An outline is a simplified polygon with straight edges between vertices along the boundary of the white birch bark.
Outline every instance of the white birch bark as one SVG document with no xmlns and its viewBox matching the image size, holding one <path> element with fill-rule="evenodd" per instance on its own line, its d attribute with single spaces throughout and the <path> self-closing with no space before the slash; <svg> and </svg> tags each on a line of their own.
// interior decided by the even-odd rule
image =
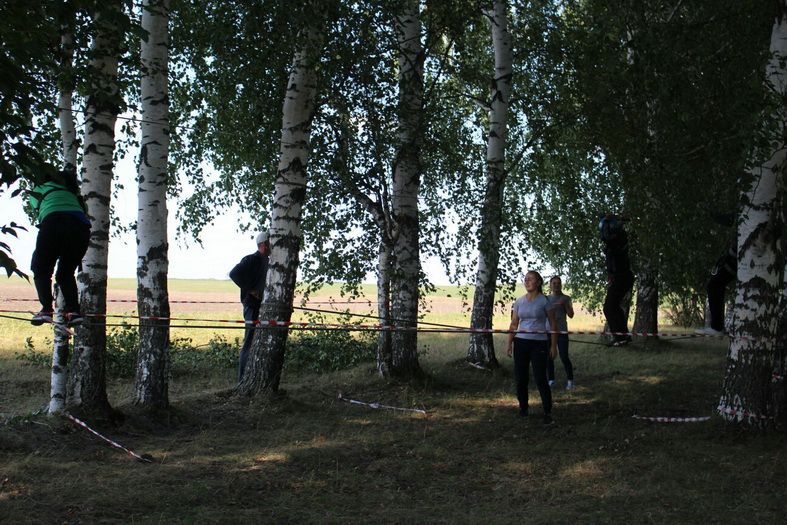
<svg viewBox="0 0 787 525">
<path fill-rule="evenodd" d="M 503 194 L 506 178 L 505 157 L 507 137 L 507 120 L 512 78 L 512 50 L 511 39 L 507 26 L 507 1 L 495 0 L 491 8 L 484 12 L 490 21 L 495 60 L 495 69 L 492 83 L 486 156 L 486 184 L 479 231 L 478 249 L 479 253 L 471 323 L 472 329 L 492 329 L 492 323 L 499 257 Z M 491 333 L 470 333 L 467 360 L 472 363 L 492 368 L 499 366 L 494 351 L 494 341 Z"/>
<path fill-rule="evenodd" d="M 393 324 L 391 316 L 390 294 L 392 266 L 393 260 L 392 243 L 382 240 L 379 245 L 378 252 L 377 299 L 379 324 L 385 326 L 389 326 Z M 378 373 L 381 377 L 389 377 L 392 364 L 392 332 L 388 329 L 379 331 L 376 355 L 376 366 Z"/>
<path fill-rule="evenodd" d="M 168 273 L 167 202 L 169 131 L 168 66 L 168 40 L 169 0 L 144 0 L 141 27 L 149 34 L 141 43 L 142 76 L 141 81 L 141 147 L 138 170 L 138 214 L 136 235 L 137 243 L 137 304 L 140 317 L 159 317 L 163 320 L 139 319 L 140 343 L 134 387 L 134 404 L 150 408 L 164 408 L 168 407 L 169 341 L 169 311 L 167 277 Z"/>
<path fill-rule="evenodd" d="M 99 314 L 76 331 L 74 351 L 68 395 L 68 404 L 87 410 L 108 412 L 110 408 L 106 393 L 105 363 L 106 341 L 106 319 L 101 315 L 106 313 L 106 297 L 111 188 L 113 175 L 115 139 L 114 132 L 120 97 L 117 82 L 120 33 L 115 21 L 121 14 L 121 3 L 116 0 L 102 4 L 101 10 L 94 15 L 94 31 L 90 59 L 91 82 L 86 109 L 82 189 L 91 223 L 91 232 L 89 245 L 78 280 L 80 295 L 80 306 L 83 313 Z"/>
<path fill-rule="evenodd" d="M 70 335 L 62 326 L 66 324 L 64 297 L 55 283 L 55 293 L 56 300 L 54 322 L 54 338 L 50 382 L 50 399 L 48 413 L 52 415 L 61 413 L 65 408 L 67 389 L 67 367 Z"/>
<path fill-rule="evenodd" d="M 420 373 L 417 350 L 417 334 L 414 329 L 417 323 L 418 307 L 418 285 L 420 269 L 418 199 L 421 172 L 420 153 L 422 142 L 423 73 L 424 53 L 421 41 L 421 26 L 418 0 L 408 0 L 405 4 L 401 13 L 395 17 L 395 27 L 399 56 L 398 148 L 394 162 L 392 209 L 398 232 L 393 251 L 395 268 L 392 277 L 392 316 L 400 329 L 394 332 L 392 338 L 392 359 L 391 374 L 402 377 L 411 376 Z"/>
<path fill-rule="evenodd" d="M 73 88 L 70 79 L 73 69 L 74 44 L 73 34 L 69 29 L 64 27 L 61 36 L 60 78 L 58 84 L 58 100 L 57 105 L 58 119 L 60 130 L 64 170 L 76 170 L 77 165 L 78 145 L 72 109 Z M 57 414 L 64 411 L 67 393 L 67 365 L 69 352 L 70 334 L 57 325 L 63 326 L 66 322 L 64 299 L 59 287 L 55 284 L 55 323 L 53 337 L 53 352 L 51 372 L 49 414 Z"/>
<path fill-rule="evenodd" d="M 742 206 L 738 229 L 738 263 L 735 308 L 724 383 L 718 409 L 719 414 L 727 421 L 759 428 L 773 426 L 776 420 L 784 416 L 778 412 L 785 407 L 778 405 L 773 379 L 780 319 L 780 300 L 784 293 L 784 243 L 782 234 L 784 223 L 784 172 L 786 155 L 784 139 L 784 109 L 768 121 L 777 127 L 769 130 L 771 151 L 767 152 L 768 160 L 751 170 L 751 184 L 742 194 Z M 780 12 L 773 25 L 770 49 L 772 56 L 766 68 L 767 79 L 770 88 L 783 98 L 787 84 L 787 73 L 784 62 L 787 57 L 787 4 L 783 0 L 779 2 Z"/>
<path fill-rule="evenodd" d="M 296 51 L 291 68 L 283 108 L 283 120 L 280 155 L 271 216 L 270 237 L 271 248 L 263 303 L 260 310 L 260 319 L 288 322 L 291 318 L 302 233 L 300 226 L 302 208 L 306 197 L 307 175 L 306 169 L 310 150 L 311 121 L 314 115 L 318 83 L 317 68 L 325 37 L 323 4 L 315 0 L 310 11 L 317 13 L 308 20 L 307 25 L 299 34 L 300 48 Z M 237 388 L 237 392 L 244 395 L 277 392 L 284 362 L 288 328 L 268 328 L 258 330 L 255 334 L 243 378 Z"/>
</svg>

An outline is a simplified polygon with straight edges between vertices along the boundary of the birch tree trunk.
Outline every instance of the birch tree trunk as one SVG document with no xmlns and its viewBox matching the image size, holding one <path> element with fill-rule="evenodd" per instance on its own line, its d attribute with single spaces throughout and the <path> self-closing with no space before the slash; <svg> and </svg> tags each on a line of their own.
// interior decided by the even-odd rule
<svg viewBox="0 0 787 525">
<path fill-rule="evenodd" d="M 490 19 L 495 60 L 495 70 L 492 86 L 489 116 L 490 121 L 487 142 L 486 164 L 487 168 L 485 196 L 481 210 L 481 222 L 478 247 L 479 255 L 471 323 L 472 329 L 492 329 L 492 324 L 498 267 L 502 216 L 502 200 L 506 176 L 505 159 L 507 136 L 507 117 L 512 78 L 512 46 L 507 27 L 507 1 L 495 0 L 491 9 L 486 11 L 486 16 Z M 498 365 L 494 350 L 494 342 L 492 333 L 470 333 L 467 361 L 495 369 Z"/>
<path fill-rule="evenodd" d="M 52 415 L 61 413 L 65 408 L 67 389 L 67 378 L 70 334 L 63 328 L 67 321 L 64 310 L 65 306 L 63 295 L 60 291 L 59 286 L 55 283 L 55 306 L 52 366 L 51 367 L 50 398 L 48 414 Z"/>
<path fill-rule="evenodd" d="M 420 270 L 418 199 L 421 172 L 420 151 L 422 141 L 423 73 L 424 53 L 421 42 L 421 26 L 418 0 L 407 0 L 401 13 L 395 17 L 395 27 L 399 56 L 398 146 L 393 169 L 393 186 L 392 209 L 398 232 L 393 251 L 395 268 L 392 277 L 392 316 L 396 321 L 397 330 L 392 334 L 392 346 L 391 375 L 407 378 L 420 374 L 417 349 L 418 286 Z"/>
<path fill-rule="evenodd" d="M 141 27 L 148 32 L 148 37 L 141 42 L 142 77 L 141 82 L 142 135 L 138 174 L 137 264 L 137 304 L 140 317 L 158 317 L 162 320 L 140 319 L 139 324 L 140 343 L 134 388 L 134 404 L 150 408 L 164 408 L 168 407 L 169 341 L 169 309 L 167 279 L 168 273 L 167 204 L 169 128 L 168 71 L 168 38 L 169 0 L 144 0 Z"/>
<path fill-rule="evenodd" d="M 717 411 L 726 420 L 743 426 L 759 428 L 773 427 L 776 421 L 784 418 L 784 404 L 775 391 L 774 368 L 779 364 L 777 346 L 780 321 L 780 303 L 784 294 L 784 171 L 786 159 L 784 137 L 784 112 L 781 105 L 776 114 L 767 119 L 776 129 L 769 129 L 771 151 L 768 160 L 751 170 L 751 184 L 742 194 L 742 210 L 738 228 L 738 263 L 735 308 L 725 378 Z M 779 13 L 773 26 L 770 49 L 773 56 L 765 69 L 769 85 L 780 97 L 784 96 L 787 85 L 787 73 L 784 62 L 787 56 L 787 5 L 783 0 L 779 4 Z"/>
<path fill-rule="evenodd" d="M 105 413 L 111 410 L 106 393 L 105 361 L 106 343 L 106 297 L 111 187 L 113 174 L 114 128 L 119 108 L 120 95 L 117 83 L 118 59 L 121 37 L 116 21 L 122 14 L 120 1 L 113 0 L 105 3 L 94 17 L 94 35 L 91 47 L 91 83 L 87 101 L 85 129 L 83 191 L 91 224 L 90 242 L 78 280 L 82 313 L 97 314 L 76 330 L 75 344 L 68 396 L 69 405 L 78 407 L 86 411 Z"/>
<path fill-rule="evenodd" d="M 388 327 L 393 324 L 391 315 L 390 302 L 392 263 L 393 256 L 391 243 L 383 240 L 379 244 L 378 256 L 377 300 L 379 324 Z M 393 357 L 392 352 L 392 332 L 386 329 L 380 331 L 378 335 L 378 342 L 376 354 L 376 365 L 378 373 L 382 378 L 390 375 Z"/>
<path fill-rule="evenodd" d="M 61 137 L 64 170 L 76 170 L 77 166 L 78 143 L 72 109 L 73 85 L 72 81 L 74 48 L 73 32 L 67 27 L 62 27 L 59 69 L 57 111 Z M 55 284 L 55 321 L 53 337 L 53 355 L 51 372 L 49 414 L 56 414 L 64 411 L 67 393 L 67 366 L 69 353 L 70 335 L 67 330 L 60 328 L 66 324 L 64 299 L 59 286 Z"/>
<path fill-rule="evenodd" d="M 270 239 L 271 248 L 264 297 L 260 310 L 260 319 L 289 322 L 291 317 L 301 241 L 301 211 L 306 195 L 307 174 L 306 170 L 310 146 L 311 121 L 314 115 L 318 82 L 317 68 L 325 38 L 325 4 L 315 0 L 310 7 L 314 15 L 307 20 L 307 25 L 299 34 L 300 48 L 295 54 L 290 72 L 283 108 L 283 122 L 280 155 L 271 216 Z M 260 328 L 255 334 L 244 375 L 236 389 L 239 394 L 248 395 L 277 392 L 284 363 L 288 328 Z"/>
</svg>

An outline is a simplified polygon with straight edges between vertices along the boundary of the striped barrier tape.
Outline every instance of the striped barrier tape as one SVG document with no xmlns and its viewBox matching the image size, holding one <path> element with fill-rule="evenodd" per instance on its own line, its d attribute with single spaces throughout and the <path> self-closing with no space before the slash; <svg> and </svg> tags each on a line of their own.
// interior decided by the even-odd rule
<svg viewBox="0 0 787 525">
<path fill-rule="evenodd" d="M 408 412 L 412 412 L 427 415 L 427 411 L 420 409 L 404 408 L 391 406 L 378 403 L 374 402 L 373 403 L 369 403 L 348 398 L 344 397 L 340 392 L 338 395 L 338 399 L 347 403 L 356 405 L 365 406 L 374 409 L 384 409 L 396 411 Z"/>
<path fill-rule="evenodd" d="M 479 333 L 502 334 L 537 334 L 622 336 L 649 337 L 709 338 L 718 338 L 727 336 L 662 332 L 663 333 L 637 332 L 581 331 L 514 330 L 505 329 L 469 328 L 449 325 L 437 328 L 412 326 L 333 323 L 320 323 L 309 321 L 297 321 L 263 320 L 253 321 L 218 319 L 198 319 L 174 317 L 121 315 L 117 314 L 101 314 L 89 313 L 83 315 L 87 318 L 117 318 L 162 321 L 176 320 L 180 321 L 215 322 L 247 325 L 252 324 L 257 328 L 282 327 L 309 330 L 330 330 L 328 329 L 359 331 L 413 331 L 435 333 Z M 222 327 L 181 325 L 185 328 L 235 328 L 237 327 Z M 31 313 L 27 311 L 14 310 L 0 310 L 7 313 Z M 237 328 L 245 329 L 245 326 Z"/>
<path fill-rule="evenodd" d="M 63 412 L 62 414 L 76 424 L 82 427 L 114 447 L 124 451 L 140 461 L 148 463 L 153 463 L 152 459 L 140 455 L 118 443 L 104 436 L 91 428 L 84 422 L 67 412 Z"/>
<path fill-rule="evenodd" d="M 307 304 L 326 304 L 330 305 L 337 304 L 345 304 L 352 305 L 356 304 L 367 305 L 371 307 L 374 303 L 370 300 L 361 300 L 359 301 L 307 301 Z M 169 300 L 169 304 L 238 304 L 238 301 L 205 301 L 183 300 Z M 39 300 L 32 298 L 3 298 L 2 301 L 27 302 L 32 302 L 37 303 Z M 106 302 L 115 303 L 137 303 L 137 299 L 107 299 Z"/>
<path fill-rule="evenodd" d="M 633 415 L 632 418 L 640 420 L 662 423 L 679 423 L 702 422 L 710 420 L 710 416 L 679 417 L 649 416 L 645 416 Z"/>
</svg>

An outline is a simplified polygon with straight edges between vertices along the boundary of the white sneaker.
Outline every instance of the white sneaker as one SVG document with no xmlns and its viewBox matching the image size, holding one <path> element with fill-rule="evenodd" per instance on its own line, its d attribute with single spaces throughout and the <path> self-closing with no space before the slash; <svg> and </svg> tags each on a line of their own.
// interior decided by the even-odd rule
<svg viewBox="0 0 787 525">
<path fill-rule="evenodd" d="M 725 335 L 724 332 L 716 330 L 711 327 L 705 327 L 703 328 L 697 329 L 693 332 L 698 335 L 708 336 L 712 336 L 717 337 Z"/>
<path fill-rule="evenodd" d="M 566 390 L 571 390 L 575 388 L 574 382 L 570 380 L 568 380 L 566 386 Z"/>
<path fill-rule="evenodd" d="M 549 386 L 551 387 L 555 385 L 555 380 L 549 380 L 548 383 Z"/>
</svg>

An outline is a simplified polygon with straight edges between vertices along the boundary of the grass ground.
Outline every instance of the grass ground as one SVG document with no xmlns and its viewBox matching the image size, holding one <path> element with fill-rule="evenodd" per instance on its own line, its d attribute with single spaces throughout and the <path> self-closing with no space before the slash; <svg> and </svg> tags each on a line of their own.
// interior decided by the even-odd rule
<svg viewBox="0 0 787 525">
<path fill-rule="evenodd" d="M 0 523 L 232 523 L 241 521 L 283 523 L 566 523 L 782 523 L 787 512 L 787 461 L 784 435 L 739 433 L 718 420 L 689 424 L 654 424 L 633 419 L 631 415 L 711 416 L 722 382 L 726 351 L 724 343 L 695 340 L 666 340 L 612 349 L 594 344 L 595 338 L 574 339 L 571 348 L 578 388 L 572 391 L 555 388 L 555 426 L 542 426 L 537 393 L 531 391 L 531 419 L 516 418 L 510 359 L 499 355 L 503 368 L 492 373 L 471 368 L 462 362 L 467 336 L 428 334 L 420 338 L 426 380 L 412 383 L 381 382 L 368 365 L 329 374 L 284 376 L 279 399 L 251 402 L 229 396 L 234 370 L 203 370 L 191 376 L 174 376 L 170 389 L 173 410 L 166 419 L 146 416 L 129 404 L 130 381 L 113 379 L 108 386 L 113 405 L 127 415 L 121 424 L 92 421 L 97 429 L 138 452 L 152 455 L 154 464 L 140 463 L 63 420 L 30 414 L 48 400 L 48 370 L 24 366 L 8 353 L 7 324 L 0 327 L 4 349 L 0 361 Z M 426 410 L 428 415 L 366 408 L 338 400 L 339 391 L 347 398 Z"/>
</svg>

